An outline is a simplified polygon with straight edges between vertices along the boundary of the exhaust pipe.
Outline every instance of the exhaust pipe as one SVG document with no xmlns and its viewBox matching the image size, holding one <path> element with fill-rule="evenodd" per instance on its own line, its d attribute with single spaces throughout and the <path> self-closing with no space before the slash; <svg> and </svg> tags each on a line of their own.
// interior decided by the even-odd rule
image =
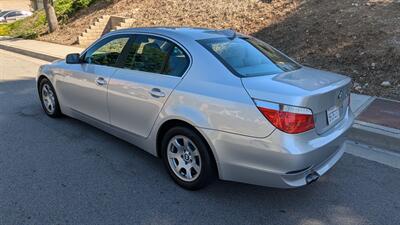
<svg viewBox="0 0 400 225">
<path fill-rule="evenodd" d="M 313 183 L 313 182 L 317 181 L 320 176 L 317 172 L 313 172 L 309 174 L 306 176 L 306 183 L 309 184 Z"/>
</svg>

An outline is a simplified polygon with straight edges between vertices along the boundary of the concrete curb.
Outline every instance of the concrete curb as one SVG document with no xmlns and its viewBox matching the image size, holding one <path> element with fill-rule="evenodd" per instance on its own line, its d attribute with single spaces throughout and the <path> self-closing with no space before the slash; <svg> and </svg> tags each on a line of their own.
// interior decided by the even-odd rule
<svg viewBox="0 0 400 225">
<path fill-rule="evenodd" d="M 400 130 L 395 129 L 388 127 L 362 121 L 356 119 L 352 127 L 349 132 L 348 137 L 352 141 L 385 149 L 398 153 L 400 153 Z M 357 95 L 358 94 L 352 94 L 352 99 L 357 100 L 356 107 L 352 109 L 356 117 L 360 115 L 377 97 Z"/>
<path fill-rule="evenodd" d="M 27 56 L 50 62 L 61 59 L 61 58 L 56 57 L 44 54 L 31 51 L 14 47 L 1 44 L 0 45 L 0 49 Z"/>
<path fill-rule="evenodd" d="M 348 138 L 356 142 L 357 142 L 385 149 L 398 153 L 400 153 L 400 130 L 395 129 L 382 126 L 374 124 L 356 120 L 349 133 Z"/>
<path fill-rule="evenodd" d="M 355 116 L 356 117 L 360 115 L 376 98 L 375 96 L 365 96 L 362 100 L 358 100 L 361 102 L 356 106 L 358 107 L 352 107 L 353 112 Z M 356 94 L 352 94 L 351 98 L 352 97 L 351 101 L 354 101 L 354 98 Z M 352 102 L 351 105 L 353 104 Z M 359 94 L 358 96 L 360 96 Z"/>
</svg>

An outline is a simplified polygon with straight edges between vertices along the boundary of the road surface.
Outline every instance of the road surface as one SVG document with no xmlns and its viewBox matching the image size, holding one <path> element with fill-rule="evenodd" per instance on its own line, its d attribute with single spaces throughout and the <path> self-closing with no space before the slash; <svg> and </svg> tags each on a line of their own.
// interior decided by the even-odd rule
<svg viewBox="0 0 400 225">
<path fill-rule="evenodd" d="M 0 224 L 292 224 L 301 225 L 338 224 L 342 225 L 359 224 L 400 224 L 400 170 L 390 165 L 395 165 L 398 161 L 385 164 L 351 155 L 346 153 L 336 166 L 317 182 L 303 188 L 288 190 L 282 190 L 230 182 L 219 181 L 205 189 L 195 192 L 183 190 L 173 183 L 166 173 L 160 160 L 121 140 L 79 121 L 69 118 L 51 119 L 42 112 L 37 95 L 34 78 L 39 65 L 46 62 L 0 50 Z"/>
</svg>

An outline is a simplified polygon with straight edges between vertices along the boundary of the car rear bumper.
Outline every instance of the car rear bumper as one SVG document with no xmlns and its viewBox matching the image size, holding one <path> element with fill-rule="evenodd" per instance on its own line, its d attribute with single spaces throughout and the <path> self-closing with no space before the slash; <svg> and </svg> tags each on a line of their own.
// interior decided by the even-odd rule
<svg viewBox="0 0 400 225">
<path fill-rule="evenodd" d="M 346 134 L 353 122 L 354 118 L 352 111 L 348 109 L 343 120 L 323 134 L 319 135 L 314 131 L 293 135 L 276 130 L 269 136 L 265 138 L 256 138 L 218 131 L 204 129 L 202 130 L 212 147 L 217 163 L 220 179 L 241 182 L 259 185 L 282 188 L 291 188 L 303 186 L 313 181 L 327 172 L 330 168 L 334 166 L 344 153 L 344 142 L 346 138 Z"/>
</svg>

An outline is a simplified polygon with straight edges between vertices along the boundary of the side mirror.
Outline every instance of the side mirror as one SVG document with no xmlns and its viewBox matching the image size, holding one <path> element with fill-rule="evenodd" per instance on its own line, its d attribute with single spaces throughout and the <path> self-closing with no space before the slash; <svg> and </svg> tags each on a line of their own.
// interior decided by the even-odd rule
<svg viewBox="0 0 400 225">
<path fill-rule="evenodd" d="M 66 57 L 66 63 L 69 64 L 79 64 L 81 63 L 80 54 L 76 53 L 72 53 L 74 54 L 68 54 Z"/>
</svg>

